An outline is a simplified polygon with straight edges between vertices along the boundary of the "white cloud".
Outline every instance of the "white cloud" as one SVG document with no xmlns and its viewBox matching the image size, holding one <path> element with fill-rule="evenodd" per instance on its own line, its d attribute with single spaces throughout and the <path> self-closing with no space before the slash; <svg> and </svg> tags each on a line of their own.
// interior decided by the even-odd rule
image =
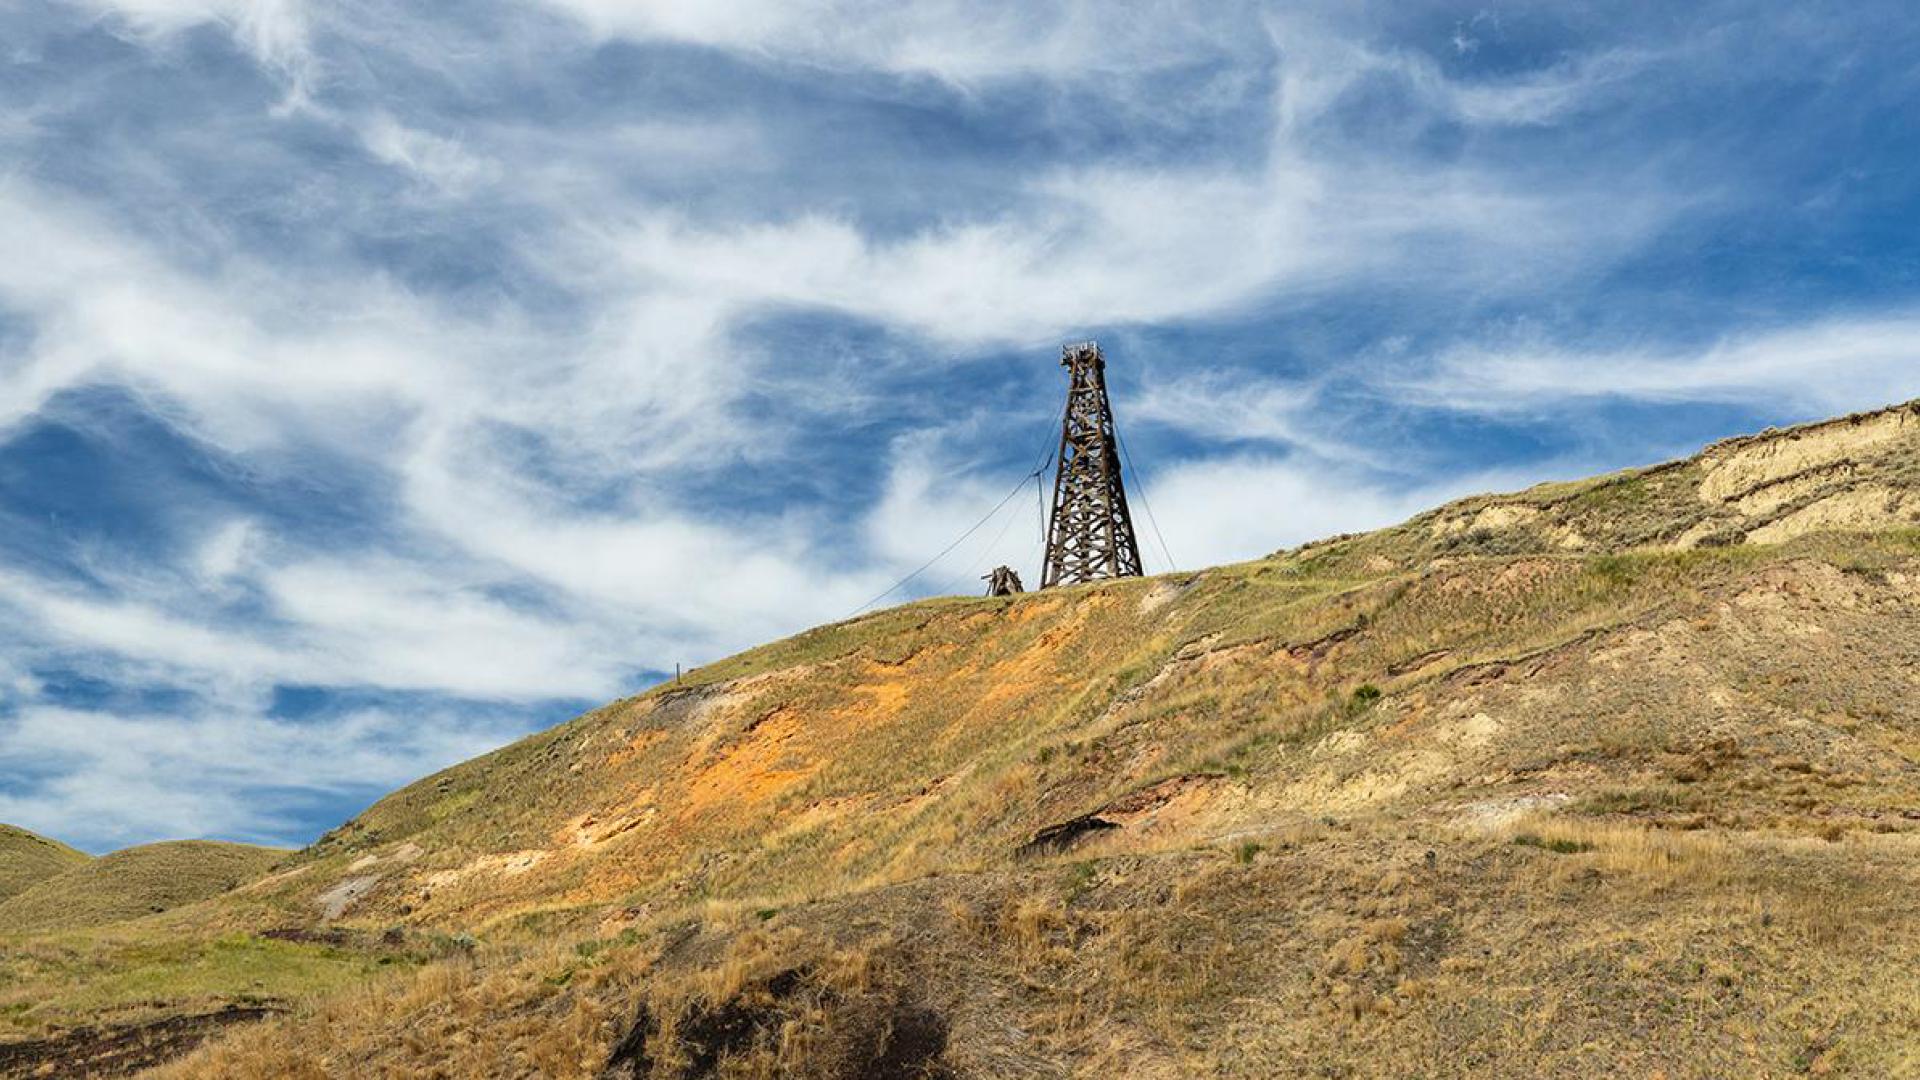
<svg viewBox="0 0 1920 1080">
<path fill-rule="evenodd" d="M 1390 487 L 1368 470 L 1311 458 L 1248 455 L 1203 459 L 1156 471 L 1143 505 L 1134 507 L 1135 526 L 1144 551 L 1157 544 L 1144 510 L 1149 505 L 1165 534 L 1166 543 L 1181 569 L 1194 569 L 1255 558 L 1312 540 L 1391 525 L 1448 500 L 1477 492 L 1511 489 L 1523 478 L 1516 473 L 1487 471 L 1456 475 L 1410 487 Z"/>
<path fill-rule="evenodd" d="M 1160 424 L 1201 438 L 1224 442 L 1257 441 L 1301 447 L 1322 458 L 1369 466 L 1379 465 L 1365 446 L 1325 431 L 1321 380 L 1281 381 L 1243 373 L 1203 372 L 1148 382 L 1137 397 L 1122 403 L 1130 423 Z"/>
<path fill-rule="evenodd" d="M 1461 82 L 1447 79 L 1429 58 L 1402 59 L 1402 68 L 1425 95 L 1454 116 L 1473 124 L 1540 125 L 1557 122 L 1570 112 L 1586 107 L 1643 72 L 1657 60 L 1653 55 L 1642 52 L 1608 51 L 1575 57 L 1547 69 L 1499 81 Z"/>
<path fill-rule="evenodd" d="M 233 519 L 219 526 L 200 547 L 195 561 L 198 576 L 211 585 L 235 576 L 251 560 L 250 556 L 260 543 L 260 529 L 256 523 L 245 519 Z"/>
<path fill-rule="evenodd" d="M 1109 160 L 1012 174 L 996 212 L 949 217 L 907 232 L 874 235 L 847 217 L 812 211 L 773 221 L 709 222 L 652 205 L 579 231 L 575 261 L 649 283 L 663 293 L 701 296 L 725 319 L 766 307 L 826 308 L 909 329 L 964 348 L 1045 341 L 1087 326 L 1205 316 L 1357 281 L 1454 292 L 1537 292 L 1634 247 L 1704 195 L 1664 188 L 1650 172 L 1630 183 L 1571 174 L 1524 180 L 1465 162 L 1408 164 L 1394 140 L 1334 138 L 1316 127 L 1356 83 L 1385 71 L 1412 86 L 1427 118 L 1487 125 L 1548 124 L 1656 61 L 1649 54 L 1616 52 L 1576 57 L 1548 71 L 1501 81 L 1452 81 L 1423 56 L 1374 49 L 1307 17 L 1221 23 L 1185 5 L 1155 5 L 1141 15 L 1146 24 L 1186 20 L 1175 41 L 1194 35 L 1281 57 L 1264 152 L 1258 163 L 1149 166 Z M 835 28 L 842 24 L 801 6 L 738 3 L 688 13 L 679 7 L 558 0 L 591 10 L 604 28 L 774 53 L 824 51 L 848 63 L 885 65 L 890 32 L 853 20 L 814 39 L 781 31 L 784 19 Z M 924 22 L 952 41 L 983 30 L 944 5 L 884 5 L 906 23 Z M 1114 26 L 1068 3 L 1035 18 L 1097 37 Z M 1035 68 L 1064 79 L 1077 69 L 1048 62 Z M 831 15 L 862 5 L 822 3 Z M 1010 66 L 1033 52 L 1002 51 Z"/>
<path fill-rule="evenodd" d="M 623 619 L 568 611 L 536 612 L 498 598 L 510 583 L 474 576 L 471 563 L 437 564 L 359 552 L 332 558 L 275 553 L 251 522 L 236 521 L 216 528 L 188 562 L 190 577 L 169 576 L 156 566 L 93 568 L 111 586 L 111 595 L 42 583 L 23 574 L 0 572 L 0 609 L 10 612 L 12 648 L 44 655 L 58 652 L 67 664 L 86 666 L 112 681 L 183 686 L 208 694 L 263 693 L 276 684 L 372 687 L 510 700 L 538 700 L 570 695 L 602 697 L 620 692 L 625 674 L 644 660 L 618 649 Z M 251 599 L 245 619 L 227 614 L 226 602 L 235 598 Z"/>
<path fill-rule="evenodd" d="M 723 418 L 751 376 L 725 348 L 725 309 L 692 292 L 609 294 L 602 322 L 556 354 L 555 342 L 500 320 L 463 323 L 383 282 L 283 281 L 238 259 L 211 281 L 188 275 L 81 211 L 17 184 L 0 188 L 0 236 L 49 257 L 0 269 L 0 303 L 33 315 L 41 331 L 30 347 L 0 361 L 0 428 L 33 415 L 53 392 L 96 382 L 125 382 L 160 395 L 200 439 L 241 456 L 311 440 L 390 473 L 401 483 L 403 523 L 457 559 L 321 561 L 268 553 L 244 525 L 230 525 L 199 552 L 200 572 L 203 592 L 250 582 L 266 590 L 284 627 L 264 640 L 251 629 L 224 631 L 195 616 L 203 596 L 142 593 L 142 580 L 121 581 L 124 597 L 104 602 L 20 582 L 15 600 L 65 643 L 238 678 L 371 684 L 512 697 L 612 693 L 631 667 L 703 660 L 810 622 L 843 614 L 879 575 L 829 573 L 783 522 L 712 522 L 677 507 L 629 505 L 582 513 L 485 434 L 502 426 L 557 437 L 554 451 L 584 487 L 722 456 L 748 436 Z M 571 623 L 560 625 L 481 598 L 480 588 L 519 580 L 557 589 Z M 751 426 L 762 454 L 779 429 L 763 420 Z"/>
<path fill-rule="evenodd" d="M 112 18 L 138 36 L 157 44 L 186 28 L 210 22 L 226 27 L 240 46 L 288 79 L 295 104 L 307 96 L 316 73 L 309 41 L 309 13 L 305 0 L 66 0 L 77 7 Z"/>
<path fill-rule="evenodd" d="M 571 633 L 621 650 L 631 664 L 663 669 L 677 659 L 705 661 L 752 644 L 768 636 L 843 614 L 878 575 L 867 572 L 835 573 L 810 549 L 807 537 L 792 537 L 781 521 L 724 523 L 668 510 L 614 514 L 571 513 L 545 498 L 489 482 L 482 472 L 449 471 L 445 459 L 425 454 L 412 460 L 407 475 L 410 507 L 417 523 L 441 536 L 460 539 L 468 554 L 508 567 L 566 595 L 580 614 L 595 616 Z"/>
<path fill-rule="evenodd" d="M 479 586 L 425 564 L 384 564 L 370 558 L 303 561 L 274 569 L 263 577 L 276 614 L 296 627 L 303 652 L 313 655 L 318 665 L 313 682 L 427 689 L 478 697 L 536 699 L 562 695 L 611 696 L 620 689 L 619 673 L 628 664 L 613 654 L 611 635 L 582 636 L 561 618 L 531 614 L 491 596 Z"/>
<path fill-rule="evenodd" d="M 1050 497 L 1050 488 L 1020 476 L 985 475 L 943 453 L 943 444 L 966 425 L 959 424 L 899 440 L 892 450 L 887 482 L 881 496 L 861 525 L 869 549 L 883 561 L 892 579 L 877 586 L 874 592 L 894 584 L 952 545 L 952 549 L 913 581 L 875 606 L 887 606 L 926 592 L 970 593 L 980 589 L 979 576 L 997 565 L 1011 565 L 1024 574 L 1038 573 L 1043 497 Z M 1035 445 L 1024 449 L 1035 455 L 1021 466 L 1036 469 L 1052 446 Z"/>
<path fill-rule="evenodd" d="M 1440 357 L 1432 371 L 1393 381 L 1391 388 L 1425 404 L 1463 411 L 1502 412 L 1563 408 L 1602 399 L 1666 402 L 1729 402 L 1828 414 L 1873 407 L 1920 396 L 1920 317 L 1904 311 L 1838 317 L 1764 331 L 1732 335 L 1697 349 L 1635 348 L 1583 351 L 1536 340 L 1457 348 Z"/>
<path fill-rule="evenodd" d="M 898 240 L 871 240 L 848 222 L 813 215 L 782 224 L 703 229 L 657 213 L 612 236 L 608 253 L 641 279 L 675 281 L 682 290 L 731 299 L 737 306 L 792 305 L 828 308 L 913 329 L 961 345 L 1040 341 L 1092 324 L 1153 321 L 1222 312 L 1289 288 L 1321 288 L 1363 274 L 1386 280 L 1426 274 L 1437 262 L 1449 263 L 1448 288 L 1530 278 L 1534 287 L 1575 265 L 1625 247 L 1664 217 L 1659 201 L 1615 194 L 1604 217 L 1585 204 L 1599 192 L 1521 193 L 1469 172 L 1438 170 L 1412 177 L 1358 168 L 1345 171 L 1279 156 L 1263 174 L 1145 171 L 1114 168 L 1056 173 L 1032 182 L 1023 210 L 1000 218 L 930 228 Z"/>
<path fill-rule="evenodd" d="M 378 159 L 406 170 L 441 191 L 453 195 L 463 194 L 498 175 L 498 164 L 471 153 L 459 140 L 408 127 L 386 113 L 376 113 L 360 122 L 360 135 L 370 152 Z"/>
<path fill-rule="evenodd" d="M 1218 33 L 1223 13 L 1205 5 L 1047 0 L 1033 3 L 969 0 L 925 0 L 895 4 L 882 0 L 706 0 L 697 4 L 666 0 L 544 0 L 554 8 L 576 17 L 599 36 L 685 43 L 822 66 L 930 76 L 962 84 L 1013 76 L 1040 75 L 1057 80 L 1169 66 L 1234 49 L 1236 38 Z"/>
<path fill-rule="evenodd" d="M 298 653 L 288 653 L 261 639 L 259 633 L 231 633 L 140 601 L 98 599 L 48 586 L 19 574 L 0 575 L 5 605 L 13 611 L 13 632 L 37 631 L 45 647 L 97 650 L 129 659 L 128 667 L 166 675 L 205 673 L 231 680 L 254 680 L 269 672 L 285 672 L 291 681 L 314 673 L 314 661 Z"/>
<path fill-rule="evenodd" d="M 706 0 L 542 0 L 602 37 L 699 45 L 766 60 L 936 78 L 965 88 L 1011 78 L 1039 78 L 1055 83 L 1104 81 L 1108 91 L 1154 112 L 1201 106 L 1205 101 L 1157 102 L 1125 83 L 1148 74 L 1207 61 L 1217 66 L 1254 66 L 1279 56 L 1289 105 L 1314 113 L 1354 81 L 1379 73 L 1402 79 L 1436 113 L 1475 124 L 1534 125 L 1550 123 L 1640 73 L 1658 58 L 1647 51 L 1609 50 L 1569 57 L 1556 65 L 1504 78 L 1453 79 L 1423 53 L 1373 45 L 1354 8 L 1337 4 L 1290 5 L 1285 11 L 1259 5 L 1195 2 L 1113 2 L 1109 0 Z"/>
<path fill-rule="evenodd" d="M 160 392 L 189 407 L 201 420 L 201 433 L 223 446 L 246 449 L 281 441 L 295 412 L 350 421 L 340 433 L 343 445 L 365 445 L 366 426 L 350 420 L 381 398 L 466 400 L 470 367 L 450 362 L 450 349 L 473 350 L 494 328 L 457 326 L 433 319 L 415 302 L 379 280 L 296 280 L 235 257 L 210 274 L 188 272 L 86 208 L 18 180 L 0 179 L 0 249 L 35 253 L 35 258 L 0 260 L 0 305 L 32 320 L 38 332 L 30 347 L 0 355 L 0 430 L 34 413 L 57 390 L 98 382 L 115 382 Z"/>
<path fill-rule="evenodd" d="M 430 710 L 413 711 L 403 718 L 368 709 L 324 722 L 293 722 L 262 716 L 257 702 L 235 699 L 187 716 L 32 707 L 0 721 L 0 771 L 59 769 L 59 774 L 25 794 L 0 794 L 0 819 L 98 851 L 155 838 L 217 837 L 296 845 L 308 838 L 308 827 L 284 808 L 289 792 L 313 798 L 379 790 L 494 747 L 513 733 L 513 725 Z"/>
<path fill-rule="evenodd" d="M 1397 118 L 1404 123 L 1438 117 L 1486 127 L 1551 125 L 1578 111 L 1609 100 L 1671 57 L 1650 50 L 1610 48 L 1569 55 L 1550 65 L 1505 75 L 1449 76 L 1432 56 L 1409 48 L 1378 46 L 1352 10 L 1330 13 L 1268 13 L 1264 19 L 1277 51 L 1282 55 L 1283 99 L 1287 102 L 1289 120 L 1302 123 L 1329 107 L 1347 88 L 1370 79 L 1387 79 L 1405 88 L 1426 113 L 1413 111 Z"/>
</svg>

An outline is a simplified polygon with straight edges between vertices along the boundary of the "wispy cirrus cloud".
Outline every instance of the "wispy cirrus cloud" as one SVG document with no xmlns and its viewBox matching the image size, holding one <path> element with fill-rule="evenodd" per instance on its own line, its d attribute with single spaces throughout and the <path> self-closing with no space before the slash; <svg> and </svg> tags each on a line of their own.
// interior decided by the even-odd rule
<svg viewBox="0 0 1920 1080">
<path fill-rule="evenodd" d="M 174 35 L 208 23 L 225 28 L 238 45 L 287 82 L 291 104 L 304 103 L 317 72 L 310 41 L 310 6 L 307 0 L 68 0 L 110 23 L 115 29 L 132 34 L 152 46 L 170 47 Z"/>
<path fill-rule="evenodd" d="M 365 119 L 360 130 L 367 149 L 379 159 L 409 172 L 443 193 L 456 196 L 467 193 L 477 186 L 498 179 L 498 164 L 472 153 L 457 139 L 411 128 L 384 113 L 377 113 Z"/>
<path fill-rule="evenodd" d="M 1325 409 L 1320 380 L 1249 379 L 1215 372 L 1181 376 L 1148 384 L 1142 395 L 1125 401 L 1127 413 L 1134 422 L 1169 426 L 1189 435 L 1221 443 L 1261 442 L 1296 448 L 1327 460 L 1374 467 L 1382 465 L 1366 448 L 1314 421 Z"/>
<path fill-rule="evenodd" d="M 976 345 L 1052 338 L 1076 326 L 1154 321 L 1226 313 L 1279 289 L 1319 289 L 1365 277 L 1389 282 L 1425 275 L 1438 263 L 1449 263 L 1451 277 L 1431 286 L 1464 289 L 1510 286 L 1523 273 L 1534 286 L 1632 244 L 1658 226 L 1670 208 L 1658 196 L 1606 195 L 1609 214 L 1596 213 L 1601 192 L 1578 188 L 1537 195 L 1505 186 L 1495 177 L 1445 169 L 1409 178 L 1380 171 L 1277 158 L 1273 166 L 1250 175 L 1109 169 L 1064 172 L 1035 179 L 1022 212 L 978 221 L 942 224 L 898 238 L 875 239 L 847 221 L 822 217 L 718 229 L 690 225 L 657 213 L 607 237 L 608 253 L 635 274 L 711 298 L 729 297 L 736 310 L 778 305 L 817 307 L 914 329 L 947 342 Z"/>
<path fill-rule="evenodd" d="M 1595 401 L 1718 402 L 1780 406 L 1813 413 L 1844 411 L 1920 397 L 1920 316 L 1900 311 L 1812 319 L 1802 324 L 1738 333 L 1688 348 L 1658 347 L 1571 349 L 1546 340 L 1457 347 L 1440 355 L 1430 371 L 1393 384 L 1395 390 L 1438 408 L 1489 413 L 1574 409 Z"/>
<path fill-rule="evenodd" d="M 337 813 L 385 789 L 418 777 L 422 764 L 447 764 L 484 752 L 523 727 L 508 715 L 475 718 L 471 711 L 411 708 L 405 714 L 367 708 L 313 723 L 263 717 L 259 702 L 227 701 L 190 715 L 30 706 L 16 711 L 0 731 L 0 767 L 15 775 L 40 775 L 46 778 L 25 792 L 0 790 L 0 820 L 34 822 L 97 850 L 168 837 L 221 836 L 248 842 L 279 844 L 310 833 L 312 813 Z"/>
<path fill-rule="evenodd" d="M 927 76 L 964 83 L 1011 77 L 1037 77 L 1060 80 L 1175 65 L 1235 52 L 1242 42 L 1219 31 L 1245 15 L 1243 5 L 1195 6 L 1136 3 L 1116 6 L 1077 0 L 1047 0 L 1041 3 L 969 3 L 951 0 L 896 4 L 864 0 L 724 0 L 701 4 L 608 0 L 544 0 L 603 36 L 698 45 L 791 62 Z"/>
</svg>

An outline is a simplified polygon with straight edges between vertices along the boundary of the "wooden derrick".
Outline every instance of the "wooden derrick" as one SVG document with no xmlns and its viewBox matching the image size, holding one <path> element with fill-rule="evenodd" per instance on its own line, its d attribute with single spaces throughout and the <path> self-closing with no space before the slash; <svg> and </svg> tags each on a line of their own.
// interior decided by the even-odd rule
<svg viewBox="0 0 1920 1080">
<path fill-rule="evenodd" d="M 1143 567 L 1123 485 L 1112 412 L 1104 379 L 1104 359 L 1097 342 L 1064 346 L 1061 365 L 1069 370 L 1070 383 L 1060 446 L 1041 588 L 1116 577 L 1141 576 Z"/>
</svg>

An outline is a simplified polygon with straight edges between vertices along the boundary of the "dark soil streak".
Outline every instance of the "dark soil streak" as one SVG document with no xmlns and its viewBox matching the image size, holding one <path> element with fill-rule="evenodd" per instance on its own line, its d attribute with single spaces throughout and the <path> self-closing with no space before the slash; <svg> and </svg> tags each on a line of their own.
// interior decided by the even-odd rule
<svg viewBox="0 0 1920 1080">
<path fill-rule="evenodd" d="M 78 1028 L 49 1039 L 0 1044 L 0 1077 L 109 1077 L 128 1076 L 186 1054 L 230 1026 L 258 1021 L 285 1011 L 273 1005 L 234 1006 L 207 1013 L 172 1017 L 143 1024 Z"/>
</svg>

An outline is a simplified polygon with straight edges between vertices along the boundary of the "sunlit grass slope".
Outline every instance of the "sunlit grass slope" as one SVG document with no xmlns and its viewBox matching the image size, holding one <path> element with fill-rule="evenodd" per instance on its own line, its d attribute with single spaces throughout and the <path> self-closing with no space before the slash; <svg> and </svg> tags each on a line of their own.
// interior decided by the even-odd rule
<svg viewBox="0 0 1920 1080">
<path fill-rule="evenodd" d="M 39 882 L 87 862 L 89 856 L 66 845 L 17 827 L 0 824 L 0 901 L 15 895 Z"/>
<path fill-rule="evenodd" d="M 1887 591 L 1876 575 L 1901 573 L 1920 512 L 1920 408 L 1910 406 L 1720 445 L 1689 461 L 1510 496 L 1465 500 L 1396 528 L 1202 573 L 1001 599 L 935 600 L 816 630 L 703 668 L 684 682 L 606 708 L 396 793 L 306 853 L 310 871 L 262 893 L 333 915 L 476 927 L 504 918 L 599 919 L 606 904 L 648 908 L 738 896 L 802 898 L 998 863 L 1041 828 L 1167 781 L 1183 813 L 1181 834 L 1337 805 L 1372 806 L 1434 797 L 1438 776 L 1410 773 L 1365 789 L 1331 773 L 1345 743 L 1320 741 L 1362 721 L 1377 694 L 1386 713 L 1422 714 L 1433 697 L 1457 697 L 1463 678 L 1513 682 L 1512 665 L 1536 654 L 1564 665 L 1597 635 L 1661 633 L 1682 610 L 1709 625 L 1717 608 L 1771 576 L 1807 580 L 1788 596 Z M 1575 737 L 1610 745 L 1639 737 L 1648 749 L 1704 728 L 1706 716 L 1653 699 L 1652 685 L 1700 695 L 1695 673 L 1647 671 L 1604 679 L 1624 700 L 1619 715 L 1568 714 L 1546 729 L 1524 716 L 1480 737 L 1516 766 Z M 1785 646 L 1784 627 L 1743 627 L 1774 663 L 1820 651 L 1825 639 Z M 1722 813 L 1790 812 L 1757 792 L 1718 792 Z M 1630 770 L 1600 764 L 1588 781 L 1633 782 Z M 1871 682 L 1835 693 L 1850 699 L 1870 693 Z M 1836 529 L 1873 539 L 1825 541 Z M 1861 636 L 1878 641 L 1878 614 Z"/>
<path fill-rule="evenodd" d="M 130 848 L 91 860 L 84 859 L 0 902 L 0 933 L 12 934 L 101 926 L 159 912 L 213 896 L 259 877 L 274 863 L 292 854 L 284 850 L 212 841 L 173 841 Z"/>
</svg>

